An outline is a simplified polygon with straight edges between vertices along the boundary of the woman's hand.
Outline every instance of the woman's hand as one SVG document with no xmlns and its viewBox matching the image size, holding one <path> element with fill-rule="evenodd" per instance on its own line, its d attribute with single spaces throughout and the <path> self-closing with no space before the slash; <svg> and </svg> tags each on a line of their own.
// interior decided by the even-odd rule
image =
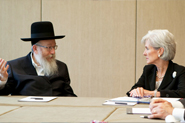
<svg viewBox="0 0 185 123">
<path fill-rule="evenodd" d="M 135 97 L 139 97 L 150 96 L 154 96 L 154 91 L 150 91 L 142 88 L 143 87 L 139 87 L 135 89 L 134 89 L 130 92 L 130 96 Z"/>
<path fill-rule="evenodd" d="M 143 97 L 144 95 L 144 90 L 146 90 L 141 87 L 137 87 L 139 88 L 134 89 L 130 92 L 130 96 L 135 97 Z"/>
</svg>

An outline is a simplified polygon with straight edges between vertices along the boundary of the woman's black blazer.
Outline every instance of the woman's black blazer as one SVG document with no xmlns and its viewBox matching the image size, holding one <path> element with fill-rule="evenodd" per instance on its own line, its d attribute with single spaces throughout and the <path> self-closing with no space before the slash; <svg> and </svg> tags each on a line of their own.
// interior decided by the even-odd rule
<svg viewBox="0 0 185 123">
<path fill-rule="evenodd" d="M 159 92 L 161 97 L 177 97 L 184 98 L 185 96 L 185 67 L 172 62 L 173 61 L 169 61 L 169 64 L 166 72 L 161 84 L 158 89 Z M 155 65 L 146 65 L 144 68 L 143 72 L 137 83 L 131 88 L 131 90 L 126 93 L 128 96 L 130 95 L 129 92 L 134 89 L 138 87 L 142 87 L 147 90 L 151 91 L 155 90 L 156 77 L 156 73 L 157 69 Z M 176 72 L 176 76 L 173 76 L 173 73 Z"/>
</svg>

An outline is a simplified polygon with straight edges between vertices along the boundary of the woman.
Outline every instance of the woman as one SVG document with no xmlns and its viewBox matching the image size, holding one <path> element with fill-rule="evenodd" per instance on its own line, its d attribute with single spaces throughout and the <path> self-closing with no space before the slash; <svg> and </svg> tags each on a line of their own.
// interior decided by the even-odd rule
<svg viewBox="0 0 185 123">
<path fill-rule="evenodd" d="M 143 73 L 138 81 L 131 89 L 127 94 L 128 96 L 141 97 L 147 96 L 162 97 L 178 97 L 182 98 L 185 97 L 185 67 L 184 67 L 172 62 L 171 60 L 173 60 L 176 52 L 176 45 L 173 34 L 172 34 L 167 30 L 151 30 L 153 31 L 149 31 L 142 39 L 141 42 L 145 45 L 144 56 L 146 57 L 147 63 L 147 64 L 149 64 L 144 67 Z"/>
</svg>

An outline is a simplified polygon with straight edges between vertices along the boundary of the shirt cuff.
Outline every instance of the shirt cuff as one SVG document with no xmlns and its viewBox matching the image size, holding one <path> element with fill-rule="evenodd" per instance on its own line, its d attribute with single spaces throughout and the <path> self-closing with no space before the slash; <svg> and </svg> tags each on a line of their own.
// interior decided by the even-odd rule
<svg viewBox="0 0 185 123">
<path fill-rule="evenodd" d="M 179 101 L 173 101 L 175 102 L 171 102 L 172 106 L 175 108 L 184 108 L 183 104 Z"/>
<path fill-rule="evenodd" d="M 174 108 L 173 113 L 172 111 L 172 115 L 176 118 L 175 119 L 179 121 L 184 121 L 184 109 L 178 108 Z"/>
<path fill-rule="evenodd" d="M 7 81 L 1 81 L 0 79 L 0 89 L 3 89 Z"/>
<path fill-rule="evenodd" d="M 170 115 L 168 115 L 167 117 L 166 115 L 165 122 L 168 123 L 173 123 L 177 122 L 177 121 L 174 116 Z"/>
</svg>

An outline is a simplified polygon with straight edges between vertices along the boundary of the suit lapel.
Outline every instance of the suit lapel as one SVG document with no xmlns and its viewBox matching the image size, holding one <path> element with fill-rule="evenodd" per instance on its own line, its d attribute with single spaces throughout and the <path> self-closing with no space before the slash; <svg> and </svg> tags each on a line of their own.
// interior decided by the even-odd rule
<svg viewBox="0 0 185 123">
<path fill-rule="evenodd" d="M 162 90 L 163 89 L 171 83 L 173 79 L 172 77 L 173 71 L 174 73 L 174 69 L 173 62 L 171 61 L 169 61 L 169 64 L 166 72 L 161 84 L 158 89 L 158 90 Z"/>
<path fill-rule="evenodd" d="M 30 53 L 25 57 L 25 61 L 26 62 L 22 63 L 22 67 L 28 75 L 37 75 L 36 71 L 32 64 L 30 54 L 32 53 Z"/>
<path fill-rule="evenodd" d="M 156 67 L 153 67 L 153 68 L 149 74 L 148 77 L 149 83 L 150 81 L 150 86 L 151 90 L 155 90 L 155 85 L 156 81 L 155 83 L 156 79 Z"/>
</svg>

